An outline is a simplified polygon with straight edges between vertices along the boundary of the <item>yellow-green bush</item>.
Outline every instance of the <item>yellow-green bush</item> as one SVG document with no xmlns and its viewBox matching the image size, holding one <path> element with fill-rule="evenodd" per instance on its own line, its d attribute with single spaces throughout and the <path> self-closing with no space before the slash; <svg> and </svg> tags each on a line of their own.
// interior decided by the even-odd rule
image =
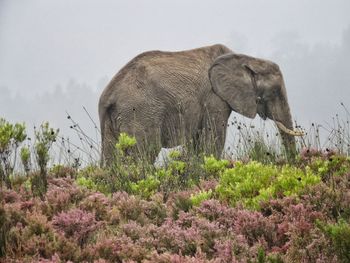
<svg viewBox="0 0 350 263">
<path fill-rule="evenodd" d="M 137 182 L 136 183 L 132 182 L 131 183 L 131 189 L 134 194 L 138 194 L 139 195 L 143 198 L 148 199 L 157 192 L 160 184 L 160 181 L 154 176 L 148 176 L 148 177 Z"/>
<path fill-rule="evenodd" d="M 190 199 L 192 203 L 193 206 L 200 206 L 200 204 L 204 201 L 208 200 L 212 197 L 212 193 L 213 194 L 211 189 L 210 189 L 207 191 L 203 190 L 198 192 L 194 194 L 191 194 Z"/>
<path fill-rule="evenodd" d="M 261 201 L 267 201 L 271 198 L 283 196 L 297 195 L 302 190 L 306 187 L 320 182 L 320 176 L 315 174 L 308 168 L 304 171 L 295 167 L 287 165 L 280 168 L 274 165 L 265 165 L 255 161 L 245 164 L 237 161 L 234 168 L 224 170 L 221 174 L 219 184 L 216 190 L 222 200 L 223 199 L 234 205 L 238 202 L 241 202 L 245 207 L 253 209 L 259 209 Z"/>
<path fill-rule="evenodd" d="M 229 162 L 228 160 L 218 160 L 212 155 L 208 157 L 204 157 L 204 162 L 203 167 L 206 173 L 207 173 L 214 176 L 219 174 L 221 172 L 228 166 Z"/>
</svg>

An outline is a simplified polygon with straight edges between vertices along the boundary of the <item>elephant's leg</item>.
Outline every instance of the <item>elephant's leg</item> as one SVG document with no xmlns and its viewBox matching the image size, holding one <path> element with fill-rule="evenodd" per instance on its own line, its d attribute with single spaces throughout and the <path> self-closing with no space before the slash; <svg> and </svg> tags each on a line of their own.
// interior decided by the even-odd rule
<svg viewBox="0 0 350 263">
<path fill-rule="evenodd" d="M 159 126 L 159 123 L 154 120 L 150 118 L 145 118 L 146 121 L 136 120 L 131 121 L 127 124 L 121 125 L 120 132 L 124 132 L 130 135 L 135 137 L 137 141 L 137 146 L 131 154 L 138 154 L 140 157 L 145 158 L 152 162 L 154 161 L 159 152 L 161 148 L 161 144 L 160 135 L 161 130 Z"/>
<path fill-rule="evenodd" d="M 226 102 L 225 102 L 213 93 L 209 98 L 208 102 L 205 106 L 205 111 L 203 121 L 201 134 L 200 138 L 202 146 L 207 153 L 211 153 L 218 157 L 220 157 L 224 148 L 226 136 L 227 122 L 231 111 Z"/>
<path fill-rule="evenodd" d="M 146 128 L 141 131 L 139 135 L 136 135 L 136 138 L 140 138 L 138 139 L 141 140 L 138 144 L 138 149 L 142 156 L 146 158 L 153 163 L 155 160 L 160 151 L 162 146 L 161 141 L 161 129 L 160 129 L 158 124 L 154 124 L 155 126 Z"/>
<path fill-rule="evenodd" d="M 183 144 L 184 132 L 184 128 L 185 126 L 182 121 L 181 115 L 176 112 L 171 112 L 169 111 L 164 118 L 161 129 L 161 143 L 163 147 L 170 148 Z"/>
<path fill-rule="evenodd" d="M 223 114 L 221 112 L 215 113 L 212 112 L 210 116 L 206 116 L 204 122 L 204 126 L 201 132 L 200 137 L 200 143 L 201 147 L 204 151 L 208 153 L 212 153 L 217 156 L 220 156 L 224 146 L 226 135 L 226 131 L 227 121 L 219 115 Z"/>
<path fill-rule="evenodd" d="M 173 147 L 180 145 L 191 147 L 193 144 L 193 139 L 198 130 L 200 126 L 201 114 L 202 109 L 200 105 L 192 100 L 191 102 L 185 103 L 181 105 L 175 105 L 167 110 L 163 120 L 163 124 L 161 129 L 162 141 L 161 141 L 163 146 L 168 148 Z"/>
<path fill-rule="evenodd" d="M 103 119 L 101 123 L 101 132 L 102 136 L 101 147 L 101 166 L 108 165 L 112 163 L 116 153 L 115 145 L 117 141 L 117 139 L 119 135 L 119 131 L 115 129 L 115 128 L 110 117 L 106 117 L 108 118 Z"/>
</svg>

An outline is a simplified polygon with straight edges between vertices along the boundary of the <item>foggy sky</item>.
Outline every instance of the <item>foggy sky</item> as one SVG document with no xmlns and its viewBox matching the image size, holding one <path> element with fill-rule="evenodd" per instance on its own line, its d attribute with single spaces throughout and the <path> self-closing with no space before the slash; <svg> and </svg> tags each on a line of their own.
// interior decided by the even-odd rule
<svg viewBox="0 0 350 263">
<path fill-rule="evenodd" d="M 218 43 L 222 43 L 237 52 L 273 60 L 279 64 L 284 75 L 293 117 L 300 123 L 306 126 L 315 121 L 321 123 L 328 120 L 337 113 L 342 114 L 341 101 L 350 109 L 350 70 L 349 66 L 350 54 L 350 0 L 327 1 L 315 0 L 302 1 L 288 0 L 240 0 L 211 1 L 207 0 L 194 1 L 184 0 L 177 1 L 159 0 L 130 1 L 56 0 L 0 0 L 0 115 L 11 121 L 24 121 L 30 126 L 48 120 L 68 135 L 70 123 L 66 118 L 66 110 L 94 135 L 93 125 L 82 109 L 84 105 L 98 124 L 97 101 L 102 90 L 115 73 L 126 63 L 140 52 L 151 50 L 167 50 L 171 51 L 189 49 Z"/>
</svg>

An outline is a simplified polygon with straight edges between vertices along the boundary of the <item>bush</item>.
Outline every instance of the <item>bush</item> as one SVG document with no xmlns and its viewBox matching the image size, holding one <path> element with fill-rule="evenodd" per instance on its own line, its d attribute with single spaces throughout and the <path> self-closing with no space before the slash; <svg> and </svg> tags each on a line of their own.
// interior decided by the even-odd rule
<svg viewBox="0 0 350 263">
<path fill-rule="evenodd" d="M 85 188 L 91 190 L 96 190 L 98 189 L 96 184 L 94 183 L 93 179 L 89 178 L 87 178 L 82 176 L 77 178 L 76 183 L 77 185 Z"/>
<path fill-rule="evenodd" d="M 27 137 L 24 124 L 17 123 L 13 125 L 2 118 L 0 118 L 0 181 L 1 187 L 5 183 L 8 188 L 11 188 L 10 176 L 12 173 L 16 162 L 16 158 L 12 159 L 13 155 L 16 157 L 17 151 L 19 146 Z"/>
<path fill-rule="evenodd" d="M 115 191 L 114 182 L 115 178 L 114 177 L 111 173 L 110 171 L 100 168 L 96 166 L 87 166 L 79 171 L 76 176 L 76 181 L 75 179 L 76 184 L 82 188 L 87 189 L 93 191 L 97 191 L 103 193 L 107 195 L 110 194 Z"/>
<path fill-rule="evenodd" d="M 221 199 L 225 200 L 234 205 L 238 202 L 242 203 L 245 207 L 252 209 L 259 209 L 261 201 L 267 201 L 272 198 L 294 195 L 299 194 L 305 187 L 316 184 L 320 181 L 320 177 L 312 173 L 310 169 L 306 169 L 305 172 L 298 168 L 286 165 L 279 169 L 276 165 L 264 165 L 254 161 L 245 165 L 240 162 L 236 162 L 235 167 L 224 171 L 220 177 L 220 180 L 216 190 Z"/>
<path fill-rule="evenodd" d="M 120 133 L 119 138 L 118 136 L 118 141 L 115 146 L 120 152 L 123 156 L 126 152 L 126 151 L 136 145 L 136 138 L 125 133 Z"/>
<path fill-rule="evenodd" d="M 4 257 L 5 255 L 6 249 L 6 245 L 8 233 L 9 228 L 7 215 L 5 210 L 4 208 L 0 206 L 0 258 Z"/>
<path fill-rule="evenodd" d="M 309 165 L 312 170 L 320 174 L 323 180 L 324 181 L 328 181 L 326 180 L 333 179 L 332 176 L 341 176 L 345 174 L 350 171 L 350 158 L 348 157 L 336 155 L 332 155 L 332 156 L 325 158 L 326 157 L 320 158 L 316 158 L 311 161 Z"/>
<path fill-rule="evenodd" d="M 39 130 L 34 130 L 36 141 L 34 147 L 36 159 L 40 169 L 40 173 L 33 176 L 32 181 L 32 191 L 34 195 L 43 198 L 47 190 L 47 164 L 50 158 L 49 151 L 52 145 L 56 140 L 59 130 L 55 130 L 49 127 L 49 123 L 46 122 L 41 125 Z"/>
<path fill-rule="evenodd" d="M 125 133 L 121 133 L 118 138 L 117 142 L 115 146 L 115 150 L 114 157 L 110 166 L 108 169 L 108 173 L 106 176 L 106 182 L 109 184 L 110 192 L 123 191 L 130 193 L 132 193 L 133 190 L 131 185 L 137 182 L 146 178 L 149 173 L 149 170 L 152 169 L 150 164 L 144 158 L 140 157 L 136 149 L 136 139 L 130 136 Z"/>
<path fill-rule="evenodd" d="M 80 209 L 72 209 L 67 212 L 63 212 L 53 217 L 52 222 L 54 229 L 56 229 L 58 233 L 63 235 L 68 238 L 70 238 L 76 242 L 82 247 L 86 242 L 90 234 L 96 230 L 102 224 L 95 220 L 95 214 L 87 212 Z"/>
<path fill-rule="evenodd" d="M 56 234 L 53 229 L 51 224 L 46 216 L 37 211 L 32 212 L 27 212 L 24 220 L 11 220 L 11 224 L 9 226 L 7 253 L 8 260 L 3 261 L 6 262 L 12 262 L 10 258 L 19 259 L 27 258 L 22 262 L 31 262 L 38 258 L 50 258 L 57 252 L 62 260 L 77 260 L 79 249 L 74 243 L 70 242 L 62 236 Z M 31 261 L 27 259 L 33 257 Z"/>
<path fill-rule="evenodd" d="M 206 173 L 213 176 L 218 176 L 221 172 L 225 170 L 229 163 L 228 160 L 218 160 L 212 155 L 208 157 L 204 157 L 204 162 L 203 167 Z"/>
<path fill-rule="evenodd" d="M 324 224 L 320 223 L 318 224 L 321 229 L 331 241 L 332 244 L 341 262 L 350 262 L 350 224 L 344 220 L 342 219 L 337 222 L 338 223 L 332 224 Z"/>
<path fill-rule="evenodd" d="M 160 181 L 156 178 L 153 176 L 151 175 L 146 178 L 147 179 L 139 180 L 137 183 L 131 182 L 130 186 L 131 186 L 132 193 L 139 195 L 143 198 L 146 199 L 148 199 L 155 194 L 158 190 L 160 185 Z"/>
<path fill-rule="evenodd" d="M 25 171 L 28 176 L 28 174 L 31 168 L 30 161 L 30 151 L 28 147 L 22 147 L 20 153 L 21 161 L 23 165 Z"/>
<path fill-rule="evenodd" d="M 204 201 L 209 200 L 212 196 L 212 190 L 207 190 L 209 191 L 200 191 L 195 194 L 191 194 L 190 200 L 191 200 L 193 206 L 198 206 Z"/>
<path fill-rule="evenodd" d="M 49 172 L 50 176 L 54 177 L 55 178 L 66 178 L 66 177 L 70 178 L 74 178 L 77 173 L 77 171 L 75 168 L 67 166 L 57 164 L 50 168 Z"/>
<path fill-rule="evenodd" d="M 136 140 L 123 134 L 116 145 L 116 159 L 110 168 L 101 168 L 91 165 L 80 170 L 60 165 L 55 166 L 47 171 L 47 162 L 40 171 L 30 171 L 30 149 L 21 150 L 22 162 L 28 176 L 17 177 L 11 182 L 13 189 L 2 188 L 0 193 L 0 262 L 167 262 L 348 262 L 350 246 L 350 159 L 330 151 L 305 150 L 294 165 L 271 165 L 272 157 L 266 157 L 263 163 L 220 160 L 212 156 L 196 155 L 187 151 L 172 151 L 169 162 L 162 168 L 153 168 L 138 151 L 134 152 Z M 39 199 L 27 189 L 42 182 L 30 181 L 31 177 L 41 180 L 42 169 L 47 176 L 47 192 L 42 191 Z M 251 159 L 261 157 L 267 149 L 256 145 L 256 156 L 250 155 Z M 48 152 L 41 148 L 44 158 L 49 156 Z M 50 138 L 50 128 L 46 125 L 46 132 Z M 51 136 L 50 143 L 55 142 Z"/>
<path fill-rule="evenodd" d="M 245 165 L 240 162 L 236 162 L 234 168 L 228 169 L 225 170 L 220 177 L 219 183 L 216 190 L 222 200 L 227 200 L 231 205 L 235 205 L 239 201 L 248 207 L 253 208 L 257 208 L 260 203 L 256 203 L 258 197 L 261 189 L 267 189 L 270 185 L 273 180 L 277 177 L 278 171 L 277 167 L 270 165 L 264 165 L 260 163 L 254 161 Z"/>
<path fill-rule="evenodd" d="M 155 172 L 155 176 L 160 182 L 160 190 L 164 193 L 166 197 L 166 199 L 170 192 L 174 191 L 178 191 L 187 188 L 191 183 L 185 172 L 186 167 L 186 163 L 182 161 L 176 160 L 172 160 L 168 165 L 166 168 L 157 169 Z"/>
<path fill-rule="evenodd" d="M 171 209 L 171 215 L 173 219 L 177 219 L 181 211 L 188 212 L 192 209 L 192 202 L 190 198 L 190 193 L 188 192 L 178 192 L 180 193 L 176 193 L 171 196 L 168 201 L 168 207 L 172 208 Z"/>
<path fill-rule="evenodd" d="M 80 202 L 80 208 L 86 211 L 88 211 L 94 214 L 97 221 L 106 220 L 108 220 L 108 211 L 110 208 L 110 203 L 109 198 L 107 198 L 104 194 L 97 192 L 91 194 L 84 199 Z"/>
<path fill-rule="evenodd" d="M 310 186 L 314 185 L 320 182 L 321 180 L 320 176 L 313 173 L 310 169 L 306 168 L 304 172 L 302 170 L 292 166 L 287 165 L 282 167 L 280 173 L 277 177 L 275 182 L 273 182 L 272 186 L 273 196 L 276 197 L 281 195 L 284 196 L 289 196 L 299 194 L 303 190 Z"/>
</svg>

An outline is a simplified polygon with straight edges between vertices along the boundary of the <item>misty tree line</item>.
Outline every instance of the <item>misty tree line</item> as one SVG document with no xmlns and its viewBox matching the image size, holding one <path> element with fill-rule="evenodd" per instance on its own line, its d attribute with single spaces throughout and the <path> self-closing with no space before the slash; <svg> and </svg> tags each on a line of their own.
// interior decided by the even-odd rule
<svg viewBox="0 0 350 263">
<path fill-rule="evenodd" d="M 350 26 L 343 33 L 341 45 L 334 45 L 330 43 L 323 43 L 312 46 L 301 43 L 296 35 L 281 37 L 277 40 L 279 49 L 274 52 L 273 57 L 281 66 L 285 76 L 287 90 L 294 115 L 304 124 L 310 123 L 311 121 L 322 122 L 336 114 L 346 118 L 346 114 L 340 106 L 341 101 L 350 109 L 350 76 L 349 72 L 350 50 Z"/>
<path fill-rule="evenodd" d="M 28 127 L 36 125 L 38 126 L 42 121 L 49 121 L 52 126 L 60 128 L 61 132 L 66 135 L 73 135 L 70 131 L 71 121 L 67 117 L 67 113 L 71 115 L 87 133 L 94 126 L 89 117 L 84 110 L 83 106 L 85 107 L 93 119 L 98 123 L 97 110 L 97 105 L 99 96 L 101 92 L 100 90 L 97 91 L 90 86 L 85 84 L 81 84 L 71 79 L 65 86 L 58 85 L 51 91 L 29 97 L 25 97 L 20 94 L 12 94 L 8 88 L 0 87 L 0 91 L 1 95 L 0 99 L 1 115 L 7 119 L 13 121 L 25 121 Z"/>
</svg>

